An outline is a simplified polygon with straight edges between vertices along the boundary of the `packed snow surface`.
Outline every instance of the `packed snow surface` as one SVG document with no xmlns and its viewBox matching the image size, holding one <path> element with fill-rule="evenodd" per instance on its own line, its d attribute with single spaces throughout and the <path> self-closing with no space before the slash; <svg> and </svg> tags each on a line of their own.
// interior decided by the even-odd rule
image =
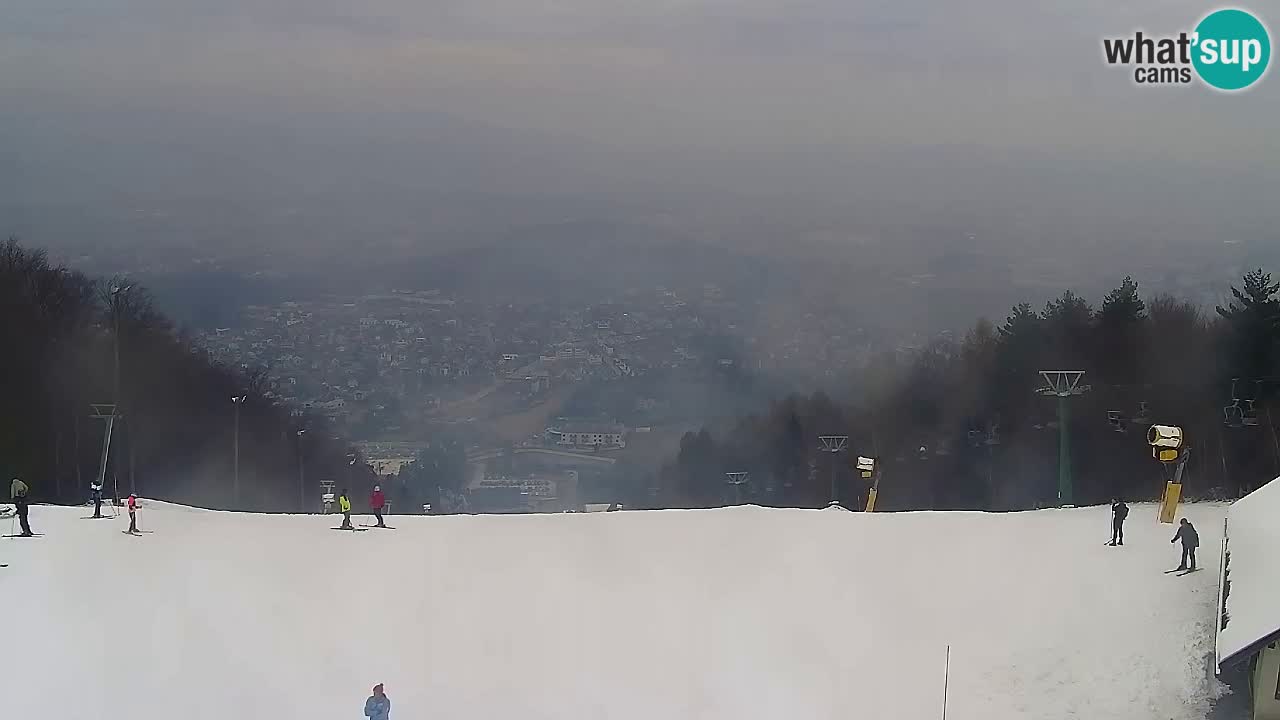
<svg viewBox="0 0 1280 720">
<path fill-rule="evenodd" d="M 372 685 L 382 681 L 393 703 L 392 720 L 892 719 L 932 720 L 942 715 L 945 650 L 950 645 L 949 720 L 1204 718 L 1215 684 L 1210 678 L 1221 505 L 1185 507 L 1204 540 L 1206 570 L 1183 577 L 1164 573 L 1179 561 L 1171 526 L 1157 524 L 1154 506 L 1134 505 L 1124 547 L 1110 548 L 1108 507 L 1004 514 L 952 513 L 873 514 L 753 508 L 528 516 L 392 517 L 396 530 L 335 531 L 335 517 L 236 514 L 149 503 L 142 513 L 143 536 L 122 534 L 128 519 L 89 520 L 85 508 L 32 507 L 32 523 L 40 538 L 0 540 L 0 611 L 5 621 L 0 693 L 4 717 L 125 720 L 342 720 L 359 718 Z"/>
</svg>

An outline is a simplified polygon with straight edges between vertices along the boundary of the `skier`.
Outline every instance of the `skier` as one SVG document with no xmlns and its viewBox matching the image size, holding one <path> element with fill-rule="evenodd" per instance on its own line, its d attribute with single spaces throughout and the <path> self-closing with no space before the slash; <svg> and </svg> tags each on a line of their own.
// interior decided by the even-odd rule
<svg viewBox="0 0 1280 720">
<path fill-rule="evenodd" d="M 1194 527 L 1186 518 L 1181 518 L 1180 526 L 1171 543 L 1181 540 L 1182 544 L 1182 560 L 1177 570 L 1196 570 L 1195 551 L 1199 544 L 1198 534 Z M 1191 565 L 1188 569 L 1188 559 Z"/>
<path fill-rule="evenodd" d="M 138 532 L 136 524 L 136 514 L 138 507 L 137 498 L 135 494 L 131 493 L 128 498 L 127 504 L 127 508 L 130 519 L 130 525 L 127 532 L 131 534 L 137 534 Z"/>
<path fill-rule="evenodd" d="M 11 483 L 11 496 L 22 530 L 21 537 L 29 537 L 34 536 L 29 526 L 28 513 L 28 497 L 29 488 L 21 479 L 14 477 Z"/>
<path fill-rule="evenodd" d="M 1123 545 L 1123 524 L 1129 511 L 1127 505 L 1118 499 L 1114 499 L 1112 506 L 1113 517 L 1112 524 L 1113 531 L 1111 540 L 1109 546 Z"/>
<path fill-rule="evenodd" d="M 344 488 L 341 493 L 339 499 L 339 508 L 343 515 L 343 521 L 339 529 L 354 529 L 351 524 L 350 518 L 351 508 L 351 503 L 348 497 L 348 491 Z"/>
<path fill-rule="evenodd" d="M 364 715 L 371 720 L 389 720 L 389 714 L 391 706 L 391 702 L 385 694 L 383 684 L 379 683 L 373 687 L 372 694 L 366 701 L 364 711 Z"/>
<path fill-rule="evenodd" d="M 370 506 L 377 520 L 377 527 L 385 528 L 384 520 L 382 515 L 382 511 L 385 505 L 385 497 L 379 486 L 375 484 L 370 500 Z"/>
<path fill-rule="evenodd" d="M 95 480 L 91 484 L 91 499 L 94 504 L 94 512 L 93 519 L 102 519 L 101 511 L 102 495 L 103 486 L 99 481 Z"/>
</svg>

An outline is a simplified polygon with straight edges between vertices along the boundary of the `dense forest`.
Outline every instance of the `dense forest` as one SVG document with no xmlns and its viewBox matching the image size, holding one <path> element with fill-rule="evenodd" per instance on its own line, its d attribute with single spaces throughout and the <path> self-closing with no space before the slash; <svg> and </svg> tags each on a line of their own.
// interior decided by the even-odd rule
<svg viewBox="0 0 1280 720">
<path fill-rule="evenodd" d="M 264 510 L 319 509 L 321 478 L 364 492 L 372 481 L 371 470 L 320 418 L 308 416 L 272 401 L 263 370 L 216 366 L 155 308 L 145 288 L 121 278 L 99 280 L 51 263 L 43 252 L 27 249 L 11 239 L 0 246 L 0 397 L 4 399 L 0 422 L 0 478 L 23 477 L 37 502 L 83 503 L 99 471 L 106 421 L 94 416 L 94 405 L 114 405 L 117 412 L 104 494 L 139 495 L 210 507 Z"/>
<path fill-rule="evenodd" d="M 1095 308 L 1069 290 L 1037 312 L 1028 303 L 1016 306 L 1001 326 L 980 320 L 962 338 L 940 339 L 917 351 L 886 353 L 862 372 L 848 397 L 794 396 L 773 403 L 766 413 L 742 418 L 728 429 L 685 434 L 677 459 L 666 465 L 651 488 L 636 491 L 635 504 L 700 508 L 741 500 L 771 505 L 821 507 L 829 502 L 834 488 L 843 506 L 864 508 L 869 485 L 852 467 L 859 455 L 877 457 L 881 473 L 876 509 L 1023 509 L 1056 504 L 1059 480 L 1057 399 L 1036 392 L 1047 384 L 1040 370 L 1083 370 L 1084 393 L 1065 400 L 1075 504 L 1158 498 L 1169 468 L 1154 460 L 1145 438 L 1152 423 L 1182 426 L 1189 448 L 1183 494 L 1195 497 L 1235 497 L 1280 474 L 1280 437 L 1273 421 L 1280 385 L 1280 285 L 1261 269 L 1246 274 L 1228 302 L 1211 314 L 1169 295 L 1143 299 L 1135 282 L 1128 277 Z M 820 435 L 847 435 L 847 450 L 837 454 L 822 452 Z M 746 484 L 735 488 L 726 481 L 728 472 L 748 472 Z"/>
</svg>

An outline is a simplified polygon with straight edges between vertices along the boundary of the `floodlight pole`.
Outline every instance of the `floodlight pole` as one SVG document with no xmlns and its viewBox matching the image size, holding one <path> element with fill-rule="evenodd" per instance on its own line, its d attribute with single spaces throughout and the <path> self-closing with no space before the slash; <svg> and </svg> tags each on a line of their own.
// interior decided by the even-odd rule
<svg viewBox="0 0 1280 720">
<path fill-rule="evenodd" d="M 307 429 L 300 429 L 296 431 L 297 443 L 297 458 L 299 482 L 300 502 L 300 512 L 306 512 L 305 487 L 305 471 L 303 447 L 303 439 Z"/>
<path fill-rule="evenodd" d="M 1059 426 L 1059 465 L 1058 502 L 1059 506 L 1072 505 L 1072 472 L 1070 455 L 1069 410 L 1067 400 L 1071 397 L 1081 395 L 1089 390 L 1089 386 L 1078 384 L 1086 371 L 1041 370 L 1040 374 L 1048 385 L 1037 390 L 1038 394 L 1055 396 L 1057 400 L 1057 414 Z"/>
<path fill-rule="evenodd" d="M 239 469 L 239 438 L 240 434 L 239 429 L 240 407 L 247 398 L 247 396 L 233 396 L 231 399 L 233 403 L 234 413 L 233 446 L 233 501 L 235 509 L 239 509 L 240 492 Z"/>
<path fill-rule="evenodd" d="M 848 439 L 847 435 L 818 436 L 823 445 L 823 451 L 831 453 L 832 458 L 831 469 L 831 500 L 828 507 L 839 505 L 839 497 L 836 471 L 837 459 L 837 455 L 845 449 Z"/>
</svg>

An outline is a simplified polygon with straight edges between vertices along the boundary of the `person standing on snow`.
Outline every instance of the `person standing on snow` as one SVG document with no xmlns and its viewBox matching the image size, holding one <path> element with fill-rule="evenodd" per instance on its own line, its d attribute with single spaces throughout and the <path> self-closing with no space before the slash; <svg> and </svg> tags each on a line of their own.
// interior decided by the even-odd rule
<svg viewBox="0 0 1280 720">
<path fill-rule="evenodd" d="M 385 496 L 379 485 L 375 485 L 370 500 L 370 506 L 377 520 L 377 527 L 385 528 L 384 520 L 382 515 L 382 511 L 385 506 Z"/>
<path fill-rule="evenodd" d="M 1113 516 L 1112 525 L 1113 531 L 1111 540 L 1109 546 L 1123 545 L 1123 524 L 1129 511 L 1127 505 L 1118 499 L 1114 499 L 1112 507 Z"/>
<path fill-rule="evenodd" d="M 389 714 L 391 706 L 391 702 L 385 694 L 383 684 L 379 683 L 373 687 L 372 694 L 366 701 L 363 714 L 371 720 L 389 720 Z"/>
<path fill-rule="evenodd" d="M 95 480 L 91 484 L 91 500 L 94 505 L 94 512 L 93 519 L 102 519 L 101 511 L 102 495 L 103 486 L 99 481 Z"/>
<path fill-rule="evenodd" d="M 339 497 L 339 508 L 343 515 L 343 521 L 339 529 L 354 529 L 351 524 L 350 518 L 351 508 L 351 503 L 348 497 L 348 491 L 344 488 Z"/>
<path fill-rule="evenodd" d="M 21 527 L 21 537 L 31 537 L 33 534 L 29 525 L 28 514 L 28 498 L 29 488 L 21 479 L 14 477 L 11 483 L 11 496 Z"/>
<path fill-rule="evenodd" d="M 1185 517 L 1180 520 L 1180 526 L 1171 543 L 1181 540 L 1182 544 L 1182 560 L 1177 570 L 1196 570 L 1195 551 L 1199 544 L 1198 534 L 1194 527 Z M 1188 560 L 1190 564 L 1188 569 Z"/>
<path fill-rule="evenodd" d="M 127 504 L 127 508 L 130 520 L 130 525 L 127 533 L 134 534 L 138 533 L 136 522 L 136 513 L 138 509 L 137 496 L 131 493 L 128 498 Z"/>
</svg>

